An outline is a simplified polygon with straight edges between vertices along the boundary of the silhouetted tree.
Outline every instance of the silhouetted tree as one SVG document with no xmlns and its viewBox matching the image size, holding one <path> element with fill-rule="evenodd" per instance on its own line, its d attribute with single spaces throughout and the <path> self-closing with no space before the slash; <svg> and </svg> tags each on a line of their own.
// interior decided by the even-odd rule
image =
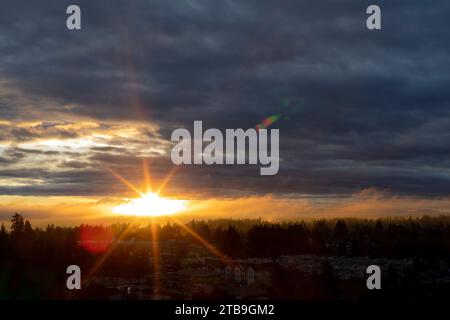
<svg viewBox="0 0 450 320">
<path fill-rule="evenodd" d="M 320 254 L 318 255 L 323 255 L 327 253 L 327 247 L 328 241 L 330 234 L 330 230 L 324 220 L 320 220 L 316 222 L 315 223 L 312 229 L 312 241 L 313 253 Z"/>
<path fill-rule="evenodd" d="M 24 219 L 20 214 L 16 213 L 15 213 L 12 218 L 11 221 L 11 234 L 14 235 L 23 233 L 25 229 L 25 224 Z"/>
<path fill-rule="evenodd" d="M 224 237 L 220 246 L 225 254 L 226 254 L 232 257 L 238 257 L 242 255 L 243 253 L 243 249 L 241 237 L 235 227 L 230 225 L 223 235 Z"/>
<path fill-rule="evenodd" d="M 348 230 L 346 224 L 344 220 L 338 220 L 336 223 L 336 225 L 334 231 L 334 237 L 339 241 L 341 241 L 346 240 L 346 239 L 348 235 Z"/>
<path fill-rule="evenodd" d="M 26 219 L 24 229 L 24 233 L 32 233 L 33 231 L 33 229 L 30 222 L 27 220 Z"/>
<path fill-rule="evenodd" d="M 0 233 L 0 260 L 6 258 L 9 253 L 8 247 L 9 243 L 8 244 L 9 237 L 5 227 L 3 223 L 1 226 Z"/>
<path fill-rule="evenodd" d="M 371 220 L 321 220 L 311 223 L 271 223 L 260 221 L 249 221 L 241 222 L 193 221 L 190 227 L 200 236 L 231 257 L 274 257 L 303 254 L 322 255 L 334 254 L 331 248 L 342 241 L 354 256 L 371 255 L 386 258 L 415 258 L 413 268 L 403 270 L 393 265 L 386 272 L 385 290 L 392 290 L 401 285 L 405 292 L 411 292 L 410 296 L 415 296 L 424 286 L 415 282 L 424 271 L 437 270 L 442 271 L 442 261 L 447 261 L 450 254 L 450 216 L 411 219 Z M 32 224 L 17 213 L 11 219 L 11 234 L 2 224 L 0 230 L 0 273 L 6 281 L 0 284 L 0 298 L 5 291 L 12 298 L 17 298 L 29 288 L 42 298 L 63 298 L 64 294 L 65 268 L 71 264 L 77 264 L 84 270 L 91 270 L 103 253 L 92 251 L 92 247 L 82 244 L 104 239 L 118 239 L 129 240 L 133 239 L 152 240 L 153 228 L 120 224 L 113 228 L 98 226 L 61 227 L 50 225 L 45 229 L 33 229 Z M 306 299 L 346 297 L 347 292 L 358 290 L 350 280 L 337 279 L 330 262 L 325 262 L 318 273 L 305 273 L 292 266 L 287 268 L 279 266 L 273 270 L 273 297 Z M 118 243 L 112 246 L 106 241 L 108 255 L 96 273 L 100 275 L 118 275 L 126 277 L 139 277 L 153 270 L 148 258 L 153 247 L 144 245 L 141 249 L 133 243 Z M 159 272 L 175 273 L 184 266 L 185 257 L 190 257 L 192 243 L 198 243 L 197 238 L 177 224 L 156 225 L 154 231 L 158 236 L 158 246 L 161 254 L 158 261 Z M 447 287 L 441 286 L 439 296 L 446 297 Z M 219 292 L 216 297 L 226 297 L 225 292 Z M 93 296 L 101 296 L 100 292 L 92 292 Z M 432 296 L 438 291 L 430 291 Z M 204 254 L 199 251 L 199 258 Z"/>
</svg>

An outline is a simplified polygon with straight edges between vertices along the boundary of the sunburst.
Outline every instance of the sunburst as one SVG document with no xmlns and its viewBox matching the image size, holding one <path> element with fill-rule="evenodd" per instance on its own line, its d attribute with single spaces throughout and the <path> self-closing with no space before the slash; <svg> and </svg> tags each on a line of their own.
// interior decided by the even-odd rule
<svg viewBox="0 0 450 320">
<path fill-rule="evenodd" d="M 144 167 L 144 175 L 147 192 L 143 193 L 135 186 L 123 177 L 111 169 L 108 169 L 115 177 L 139 195 L 139 198 L 133 199 L 121 205 L 116 206 L 113 210 L 117 213 L 133 216 L 135 220 L 142 216 L 149 217 L 170 216 L 171 220 L 177 224 L 214 255 L 228 265 L 233 265 L 233 261 L 227 256 L 221 252 L 213 245 L 207 241 L 185 224 L 177 219 L 174 214 L 185 209 L 189 201 L 185 200 L 172 199 L 161 197 L 159 194 L 173 176 L 175 172 L 175 169 L 170 172 L 162 182 L 156 192 L 151 192 L 150 176 L 147 163 L 144 159 L 143 163 Z M 154 257 L 153 268 L 155 284 L 155 293 L 158 294 L 160 283 L 160 274 L 161 272 L 159 262 L 160 254 L 159 241 L 155 222 L 151 220 L 152 234 L 152 249 Z M 118 241 L 124 238 L 130 231 L 132 224 L 129 224 L 125 231 L 120 234 L 114 243 L 110 246 L 109 250 L 102 255 L 94 266 L 88 273 L 87 279 L 85 280 L 88 284 L 91 278 L 106 260 L 119 243 Z"/>
<path fill-rule="evenodd" d="M 170 215 L 177 213 L 181 211 L 186 208 L 187 202 L 186 200 L 182 200 L 166 198 L 161 197 L 156 193 L 150 192 L 142 195 L 140 198 L 132 199 L 127 199 L 124 203 L 114 207 L 112 211 L 117 214 L 120 214 L 129 216 L 150 217 L 154 217 Z"/>
</svg>

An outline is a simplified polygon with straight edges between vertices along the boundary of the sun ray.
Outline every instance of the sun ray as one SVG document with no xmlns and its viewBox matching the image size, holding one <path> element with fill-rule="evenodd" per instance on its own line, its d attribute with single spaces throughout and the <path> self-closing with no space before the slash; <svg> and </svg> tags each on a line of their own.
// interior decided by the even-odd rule
<svg viewBox="0 0 450 320">
<path fill-rule="evenodd" d="M 114 250 L 122 239 L 128 234 L 137 218 L 135 218 L 132 222 L 128 224 L 126 228 L 111 244 L 108 250 L 103 254 L 92 268 L 88 271 L 84 281 L 86 285 L 88 285 L 92 277 L 98 270 Z"/>
<path fill-rule="evenodd" d="M 154 278 L 154 282 L 155 292 L 159 292 L 160 280 L 160 264 L 159 266 L 160 260 L 159 262 L 160 254 L 158 244 L 159 238 L 157 232 L 157 226 L 154 220 L 152 220 L 151 222 L 151 226 L 152 248 L 153 266 Z"/>
<path fill-rule="evenodd" d="M 151 179 L 150 173 L 149 171 L 148 162 L 146 158 L 144 158 L 142 159 L 143 165 L 143 170 L 144 174 L 145 184 L 146 191 L 147 193 L 152 192 Z"/>
<path fill-rule="evenodd" d="M 199 242 L 214 255 L 218 257 L 223 262 L 228 265 L 233 265 L 233 261 L 226 255 L 220 251 L 213 245 L 206 240 L 193 230 L 187 226 L 187 225 L 176 218 L 175 217 L 171 217 L 172 220 L 179 226 L 187 232 L 192 236 Z"/>
<path fill-rule="evenodd" d="M 172 220 L 201 244 L 214 255 L 216 256 L 227 265 L 233 265 L 233 261 L 227 256 L 189 227 L 175 217 L 171 216 Z M 152 219 L 151 224 L 152 250 L 154 281 L 155 292 L 158 292 L 160 281 L 160 254 L 158 245 L 159 238 L 157 232 L 157 227 L 155 221 Z M 174 175 L 178 168 L 179 167 L 174 167 L 166 176 L 155 193 L 143 193 L 131 183 L 113 170 L 109 168 L 106 169 L 112 173 L 115 177 L 139 195 L 143 197 L 150 195 L 154 195 L 157 197 Z M 138 217 L 135 218 L 112 244 L 106 253 L 102 255 L 95 265 L 88 273 L 86 278 L 86 282 L 89 282 L 92 277 L 104 263 L 106 260 L 115 249 L 119 243 L 129 232 L 134 222 Z M 147 191 L 151 190 L 150 177 L 146 160 L 143 160 L 145 185 Z"/>
<path fill-rule="evenodd" d="M 143 193 L 130 182 L 124 178 L 119 174 L 113 170 L 107 167 L 106 168 L 107 170 L 119 180 L 127 186 L 132 190 L 138 194 L 138 195 L 143 196 Z"/>
<path fill-rule="evenodd" d="M 159 187 L 156 192 L 157 195 L 161 194 L 160 193 L 170 181 L 172 177 L 173 177 L 177 170 L 178 170 L 179 166 L 174 166 L 166 176 L 162 182 L 161 183 Z"/>
<path fill-rule="evenodd" d="M 98 270 L 117 246 L 120 240 L 122 240 L 130 230 L 133 224 L 139 217 L 135 217 L 132 222 L 127 225 L 127 227 L 111 245 L 109 249 L 102 255 L 94 266 L 88 271 L 85 282 L 88 284 L 91 278 Z M 113 170 L 107 167 L 105 168 L 114 176 L 131 189 L 140 195 L 142 195 L 142 192 L 138 190 L 135 186 Z"/>
</svg>

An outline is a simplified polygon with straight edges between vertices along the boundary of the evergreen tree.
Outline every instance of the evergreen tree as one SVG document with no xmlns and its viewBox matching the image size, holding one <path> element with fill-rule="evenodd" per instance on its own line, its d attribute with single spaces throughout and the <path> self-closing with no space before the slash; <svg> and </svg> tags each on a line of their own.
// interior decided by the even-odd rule
<svg viewBox="0 0 450 320">
<path fill-rule="evenodd" d="M 11 234 L 14 235 L 23 233 L 25 230 L 25 224 L 24 219 L 20 214 L 16 213 L 13 216 L 12 220 L 11 218 Z"/>
<path fill-rule="evenodd" d="M 24 232 L 28 234 L 33 232 L 33 229 L 30 222 L 27 220 L 25 221 Z"/>
<path fill-rule="evenodd" d="M 2 237 L 6 236 L 7 232 L 6 233 L 6 228 L 2 222 L 0 232 L 0 236 Z"/>
</svg>

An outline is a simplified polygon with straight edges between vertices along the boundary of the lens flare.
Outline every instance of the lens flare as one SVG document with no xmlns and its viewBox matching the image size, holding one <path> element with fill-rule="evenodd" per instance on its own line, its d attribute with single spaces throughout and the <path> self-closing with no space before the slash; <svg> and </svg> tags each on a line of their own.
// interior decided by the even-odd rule
<svg viewBox="0 0 450 320">
<path fill-rule="evenodd" d="M 280 114 L 276 114 L 274 115 L 273 115 L 264 119 L 263 120 L 260 124 L 256 125 L 256 129 L 258 130 L 262 129 L 266 129 L 270 127 L 272 124 L 281 119 L 281 115 Z"/>
</svg>

